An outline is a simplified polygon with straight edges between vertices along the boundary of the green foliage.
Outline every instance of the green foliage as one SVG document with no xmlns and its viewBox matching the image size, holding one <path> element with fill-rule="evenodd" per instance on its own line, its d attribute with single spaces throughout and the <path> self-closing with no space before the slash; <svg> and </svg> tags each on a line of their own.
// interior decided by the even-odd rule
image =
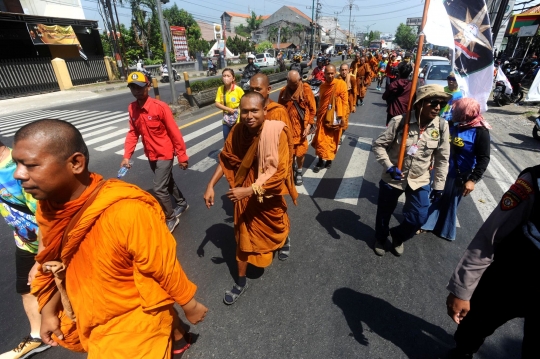
<svg viewBox="0 0 540 359">
<path fill-rule="evenodd" d="M 163 9 L 163 14 L 164 18 L 168 21 L 170 26 L 181 26 L 186 28 L 186 35 L 188 39 L 193 39 L 197 40 L 201 38 L 202 34 L 199 26 L 193 17 L 190 13 L 183 9 L 179 9 L 177 5 L 173 3 L 173 6 L 167 9 Z"/>
<path fill-rule="evenodd" d="M 192 82 L 191 85 L 192 92 L 198 92 L 209 89 L 214 88 L 216 88 L 224 84 L 221 78 L 213 78 L 211 79 L 203 80 Z"/>
<path fill-rule="evenodd" d="M 210 42 L 207 41 L 201 38 L 196 40 L 191 38 L 188 38 L 188 46 L 190 54 L 195 57 L 196 53 L 200 52 L 202 51 L 206 57 L 206 55 L 211 47 Z"/>
<path fill-rule="evenodd" d="M 257 17 L 256 13 L 253 11 L 252 10 L 251 17 L 246 19 L 247 24 L 247 28 L 249 32 L 250 33 L 255 30 L 259 29 L 259 28 L 263 21 L 262 17 L 260 16 Z"/>
<path fill-rule="evenodd" d="M 233 37 L 229 37 L 226 41 L 226 46 L 233 54 L 237 55 L 245 53 L 254 51 L 254 48 L 249 41 L 250 40 L 243 40 L 236 35 Z"/>
<path fill-rule="evenodd" d="M 416 35 L 412 28 L 402 23 L 400 23 L 396 31 L 395 38 L 395 42 L 403 48 L 406 49 L 411 49 L 415 46 L 416 42 Z"/>
<path fill-rule="evenodd" d="M 243 24 L 238 25 L 240 26 L 235 27 L 234 32 L 239 35 L 246 38 L 251 36 L 251 34 L 248 28 Z"/>
<path fill-rule="evenodd" d="M 272 49 L 273 45 L 271 42 L 266 40 L 267 41 L 263 41 L 258 44 L 257 44 L 255 48 L 257 53 L 262 53 L 270 49 Z"/>
<path fill-rule="evenodd" d="M 378 31 L 370 31 L 368 35 L 368 41 L 370 42 L 374 40 L 379 40 L 380 38 L 380 32 Z"/>
</svg>

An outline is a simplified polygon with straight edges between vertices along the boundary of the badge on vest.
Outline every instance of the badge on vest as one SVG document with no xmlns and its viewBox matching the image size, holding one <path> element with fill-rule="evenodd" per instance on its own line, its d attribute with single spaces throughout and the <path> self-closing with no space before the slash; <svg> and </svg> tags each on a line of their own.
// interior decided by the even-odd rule
<svg viewBox="0 0 540 359">
<path fill-rule="evenodd" d="M 462 138 L 458 137 L 454 137 L 453 142 L 454 145 L 458 147 L 464 147 L 465 144 L 464 143 Z"/>
<path fill-rule="evenodd" d="M 510 187 L 510 188 L 503 196 L 501 202 L 501 210 L 506 211 L 510 210 L 518 206 L 522 201 L 527 199 L 533 192 L 532 186 L 526 181 L 520 178 Z"/>
<path fill-rule="evenodd" d="M 440 138 L 440 134 L 438 130 L 436 129 L 432 129 L 429 134 L 432 139 L 437 140 Z"/>
</svg>

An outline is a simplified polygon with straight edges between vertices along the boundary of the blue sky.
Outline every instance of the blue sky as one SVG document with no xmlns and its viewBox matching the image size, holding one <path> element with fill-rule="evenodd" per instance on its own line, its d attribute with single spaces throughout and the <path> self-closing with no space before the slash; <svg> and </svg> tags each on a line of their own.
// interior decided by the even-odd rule
<svg viewBox="0 0 540 359">
<path fill-rule="evenodd" d="M 407 17 L 422 17 L 423 3 L 419 0 L 384 0 L 376 3 L 372 0 L 354 0 L 351 19 L 351 31 L 357 32 L 364 31 L 369 27 L 370 30 L 376 30 L 386 33 L 394 33 L 400 22 L 405 23 Z M 163 7 L 168 8 L 174 3 L 191 13 L 195 19 L 210 22 L 218 22 L 222 13 L 228 11 L 247 13 L 254 10 L 256 14 L 271 14 L 284 5 L 295 6 L 311 18 L 311 11 L 312 1 L 304 0 L 285 1 L 281 0 L 269 0 L 257 1 L 237 0 L 222 2 L 218 0 L 188 0 L 184 1 L 172 0 Z M 342 29 L 348 29 L 349 17 L 348 1 L 342 0 L 319 0 L 322 6 L 321 11 L 322 16 L 335 16 L 334 12 L 338 12 L 338 20 Z M 101 17 L 98 11 L 98 0 L 81 0 L 84 11 L 87 19 L 99 20 L 102 25 Z M 118 7 L 120 22 L 129 25 L 131 12 L 129 6 L 129 0 L 124 0 L 126 4 Z"/>
</svg>

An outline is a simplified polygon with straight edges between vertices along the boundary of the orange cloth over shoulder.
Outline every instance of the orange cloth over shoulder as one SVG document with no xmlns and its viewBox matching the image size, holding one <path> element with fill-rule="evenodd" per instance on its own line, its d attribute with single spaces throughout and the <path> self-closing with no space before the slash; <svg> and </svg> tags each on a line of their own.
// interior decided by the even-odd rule
<svg viewBox="0 0 540 359">
<path fill-rule="evenodd" d="M 234 226 L 237 245 L 237 260 L 245 261 L 259 267 L 266 267 L 271 264 L 274 251 L 282 247 L 289 233 L 290 225 L 289 218 L 286 211 L 287 205 L 284 196 L 290 194 L 296 204 L 297 195 L 293 180 L 291 150 L 292 136 L 290 130 L 285 126 L 279 135 L 277 170 L 262 186 L 265 192 L 262 203 L 257 200 L 257 196 L 253 195 L 235 203 L 234 208 Z M 257 141 L 265 126 L 272 126 L 274 121 L 265 121 L 258 134 L 251 134 L 247 127 L 242 123 L 235 125 L 227 139 L 220 155 L 220 164 L 231 188 L 237 187 L 235 178 L 240 169 L 242 162 L 248 153 L 253 143 Z M 257 181 L 259 157 L 256 153 L 239 187 L 249 187 Z"/>
<path fill-rule="evenodd" d="M 265 120 L 278 120 L 284 122 L 289 129 L 293 129 L 292 128 L 288 112 L 283 106 L 273 100 L 269 99 L 268 105 L 266 106 L 267 114 L 265 117 Z"/>
<path fill-rule="evenodd" d="M 89 206 L 68 235 L 66 244 L 62 246 L 63 233 L 71 218 L 84 204 L 89 195 L 102 179 L 98 174 L 91 174 L 92 183 L 78 199 L 61 205 L 41 200 L 36 217 L 42 232 L 45 249 L 35 258 L 41 263 L 51 260 L 60 260 L 67 266 L 65 282 L 68 296 L 77 319 L 75 323 L 60 312 L 61 326 L 66 340 L 54 339 L 61 345 L 72 350 L 89 352 L 88 358 L 170 358 L 173 315 L 172 306 L 175 302 L 181 305 L 187 304 L 195 294 L 196 286 L 188 280 L 176 257 L 176 242 L 166 227 L 163 213 L 159 204 L 152 196 L 133 185 L 117 180 L 108 180 L 100 190 L 94 202 Z M 41 309 L 57 290 L 52 276 L 42 273 L 41 268 L 32 285 L 32 293 L 36 295 Z"/>
<path fill-rule="evenodd" d="M 359 65 L 357 69 L 356 75 L 357 85 L 357 94 L 360 98 L 364 98 L 366 94 L 367 86 L 368 88 L 371 82 L 371 71 L 370 67 L 367 62 L 362 65 Z"/>
<path fill-rule="evenodd" d="M 318 124 L 315 135 L 311 144 L 315 149 L 317 157 L 327 160 L 333 160 L 337 152 L 337 148 L 344 124 L 343 119 L 349 113 L 348 102 L 348 95 L 347 86 L 345 82 L 339 79 L 335 79 L 329 84 L 324 82 L 320 88 L 320 100 L 317 114 Z M 334 91 L 335 91 L 336 116 L 342 119 L 341 125 L 331 126 L 325 124 L 327 111 Z"/>
<path fill-rule="evenodd" d="M 307 136 L 303 137 L 304 130 L 308 125 L 314 125 L 314 120 L 316 113 L 316 103 L 310 86 L 306 83 L 302 83 L 298 88 L 295 94 L 291 94 L 288 87 L 284 87 L 280 92 L 278 100 L 279 104 L 285 107 L 290 119 L 291 125 L 291 130 L 293 138 L 294 150 L 294 156 L 301 157 L 305 155 L 308 149 L 308 145 Z M 304 111 L 304 118 L 302 119 L 295 106 L 294 101 L 298 102 L 298 106 Z"/>
</svg>

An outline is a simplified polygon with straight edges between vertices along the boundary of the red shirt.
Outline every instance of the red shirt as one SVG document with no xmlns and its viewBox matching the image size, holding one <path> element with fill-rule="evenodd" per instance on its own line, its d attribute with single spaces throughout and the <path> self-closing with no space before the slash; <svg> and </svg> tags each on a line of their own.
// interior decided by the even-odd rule
<svg viewBox="0 0 540 359">
<path fill-rule="evenodd" d="M 127 134 L 125 142 L 124 158 L 131 158 L 139 138 L 141 135 L 145 154 L 151 161 L 162 160 L 171 160 L 176 156 L 179 162 L 188 162 L 185 143 L 171 111 L 167 104 L 149 96 L 143 107 L 140 107 L 137 101 L 132 102 L 128 107 L 129 115 L 129 124 L 130 128 Z"/>
<path fill-rule="evenodd" d="M 319 67 L 317 67 L 313 70 L 312 74 L 313 78 L 324 82 L 325 81 L 325 77 L 324 72 L 325 67 L 324 66 L 321 70 Z"/>
</svg>

